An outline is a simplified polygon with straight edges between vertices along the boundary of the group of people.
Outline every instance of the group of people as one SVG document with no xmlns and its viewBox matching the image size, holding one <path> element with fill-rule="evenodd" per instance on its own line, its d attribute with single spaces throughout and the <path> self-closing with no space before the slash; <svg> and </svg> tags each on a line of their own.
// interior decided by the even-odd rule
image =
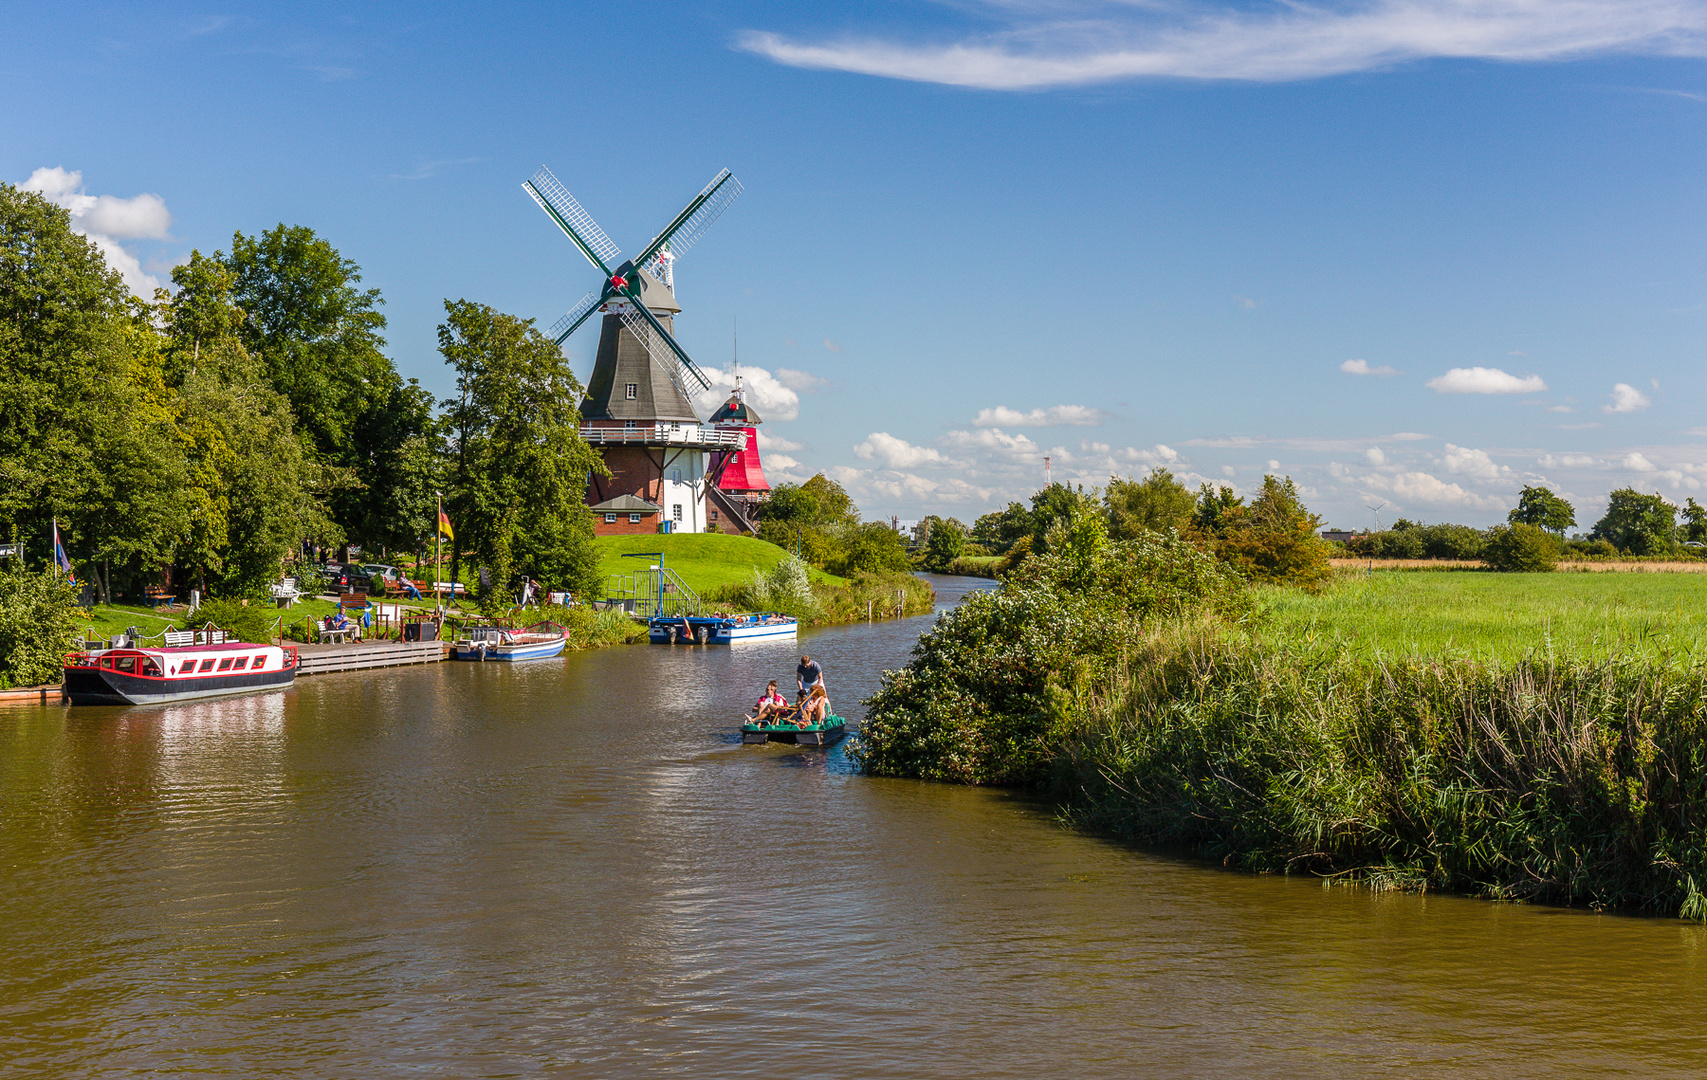
<svg viewBox="0 0 1707 1080">
<path fill-rule="evenodd" d="M 790 723 L 803 728 L 823 723 L 830 714 L 830 703 L 824 685 L 822 667 L 808 655 L 802 655 L 797 670 L 798 700 L 792 707 L 779 692 L 777 680 L 770 680 L 763 695 L 755 705 L 754 718 L 757 723 Z"/>
</svg>

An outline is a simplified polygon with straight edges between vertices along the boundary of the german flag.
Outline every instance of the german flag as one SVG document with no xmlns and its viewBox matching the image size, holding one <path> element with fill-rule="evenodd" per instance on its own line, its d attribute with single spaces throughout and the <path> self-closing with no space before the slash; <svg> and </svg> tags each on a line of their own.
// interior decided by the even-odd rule
<svg viewBox="0 0 1707 1080">
<path fill-rule="evenodd" d="M 438 514 L 438 533 L 448 538 L 454 540 L 454 533 L 449 519 L 445 512 L 441 509 Z"/>
</svg>

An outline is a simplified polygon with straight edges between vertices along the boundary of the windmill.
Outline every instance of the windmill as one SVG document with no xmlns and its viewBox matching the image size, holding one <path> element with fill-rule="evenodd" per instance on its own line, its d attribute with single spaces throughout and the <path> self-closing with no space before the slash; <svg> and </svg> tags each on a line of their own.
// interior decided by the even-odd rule
<svg viewBox="0 0 1707 1080">
<path fill-rule="evenodd" d="M 1376 525 L 1376 531 L 1381 532 L 1382 528 L 1379 516 L 1379 511 L 1389 504 L 1387 501 L 1383 501 L 1376 505 L 1365 504 L 1366 508 L 1370 510 L 1374 518 Z"/>
<path fill-rule="evenodd" d="M 550 329 L 559 345 L 596 311 L 614 314 L 688 398 L 690 381 L 707 390 L 710 383 L 651 308 L 674 311 L 673 263 L 695 243 L 743 190 L 739 181 L 725 168 L 633 259 L 621 261 L 621 251 L 549 170 L 543 167 L 523 187 L 605 279 L 600 289 L 590 292 Z"/>
</svg>

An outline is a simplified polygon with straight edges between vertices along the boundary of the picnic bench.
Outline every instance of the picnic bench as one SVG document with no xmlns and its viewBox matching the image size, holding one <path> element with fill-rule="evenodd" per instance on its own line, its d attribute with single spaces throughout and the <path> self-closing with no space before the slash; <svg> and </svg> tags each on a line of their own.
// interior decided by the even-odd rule
<svg viewBox="0 0 1707 1080">
<path fill-rule="evenodd" d="M 459 582 L 447 582 L 437 581 L 433 583 L 435 595 L 448 593 L 453 596 L 466 595 L 467 587 Z"/>
<path fill-rule="evenodd" d="M 333 628 L 321 627 L 318 633 L 319 643 L 348 643 L 359 631 L 359 627 L 353 626 L 344 628 Z"/>
<path fill-rule="evenodd" d="M 169 608 L 175 600 L 175 593 L 168 593 L 162 585 L 147 585 L 144 590 L 144 599 L 151 608 L 160 606 L 163 602 Z"/>
<path fill-rule="evenodd" d="M 291 577 L 286 577 L 279 583 L 271 586 L 270 591 L 277 607 L 289 609 L 302 594 L 297 586 L 296 579 Z"/>
</svg>

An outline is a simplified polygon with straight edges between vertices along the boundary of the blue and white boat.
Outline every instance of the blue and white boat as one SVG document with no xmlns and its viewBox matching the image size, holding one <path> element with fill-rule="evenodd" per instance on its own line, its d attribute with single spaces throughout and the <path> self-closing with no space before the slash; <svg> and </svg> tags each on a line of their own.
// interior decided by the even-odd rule
<svg viewBox="0 0 1707 1080">
<path fill-rule="evenodd" d="M 533 633 L 492 626 L 466 628 L 463 635 L 451 643 L 450 656 L 452 660 L 509 662 L 549 658 L 560 655 L 564 649 L 566 641 L 562 634 Z"/>
<path fill-rule="evenodd" d="M 796 617 L 776 612 L 761 612 L 729 615 L 695 616 L 655 616 L 648 621 L 650 642 L 655 643 L 673 643 L 727 644 L 741 641 L 793 637 L 797 635 L 798 623 Z"/>
</svg>

